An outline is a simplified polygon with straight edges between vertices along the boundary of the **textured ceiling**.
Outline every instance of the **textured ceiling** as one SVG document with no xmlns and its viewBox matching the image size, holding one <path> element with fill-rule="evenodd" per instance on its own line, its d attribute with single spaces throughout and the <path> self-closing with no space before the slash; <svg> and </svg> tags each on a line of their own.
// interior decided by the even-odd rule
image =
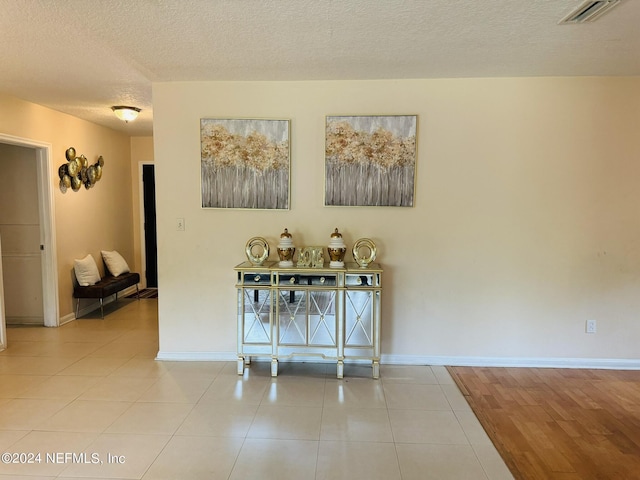
<svg viewBox="0 0 640 480">
<path fill-rule="evenodd" d="M 640 75 L 640 0 L 627 0 L 592 24 L 560 25 L 556 23 L 584 0 L 96 0 L 0 0 L 0 91 L 133 135 L 152 134 L 152 81 L 227 80 L 295 80 L 597 75 Z M 114 117 L 109 107 L 120 104 L 137 106 L 143 110 L 137 121 L 125 125 Z"/>
</svg>

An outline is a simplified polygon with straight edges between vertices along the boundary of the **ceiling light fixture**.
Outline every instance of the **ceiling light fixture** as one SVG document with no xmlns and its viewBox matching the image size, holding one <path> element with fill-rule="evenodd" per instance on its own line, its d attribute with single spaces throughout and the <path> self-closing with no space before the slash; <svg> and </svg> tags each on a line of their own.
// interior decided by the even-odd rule
<svg viewBox="0 0 640 480">
<path fill-rule="evenodd" d="M 136 107 L 126 106 L 112 106 L 111 108 L 117 117 L 127 123 L 136 119 L 141 109 Z"/>
</svg>

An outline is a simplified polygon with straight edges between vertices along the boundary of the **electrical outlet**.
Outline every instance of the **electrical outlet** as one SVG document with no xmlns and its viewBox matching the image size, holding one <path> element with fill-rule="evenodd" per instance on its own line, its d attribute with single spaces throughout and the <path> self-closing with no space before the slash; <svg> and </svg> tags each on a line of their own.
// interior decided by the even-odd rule
<svg viewBox="0 0 640 480">
<path fill-rule="evenodd" d="M 587 320 L 586 323 L 586 333 L 590 334 L 595 333 L 596 333 L 596 326 L 597 328 L 596 320 Z"/>
<path fill-rule="evenodd" d="M 184 218 L 177 218 L 176 221 L 176 230 L 180 231 L 184 231 L 185 229 L 185 225 Z"/>
</svg>

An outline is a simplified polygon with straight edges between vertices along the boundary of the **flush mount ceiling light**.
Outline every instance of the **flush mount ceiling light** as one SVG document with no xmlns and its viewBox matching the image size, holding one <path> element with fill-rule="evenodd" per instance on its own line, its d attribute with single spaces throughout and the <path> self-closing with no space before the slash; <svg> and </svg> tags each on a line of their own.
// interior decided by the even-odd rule
<svg viewBox="0 0 640 480">
<path fill-rule="evenodd" d="M 558 22 L 560 24 L 575 24 L 579 23 L 592 22 L 606 13 L 619 4 L 620 4 L 620 0 L 588 0 L 582 4 Z"/>
<path fill-rule="evenodd" d="M 141 109 L 136 107 L 126 106 L 112 106 L 111 108 L 117 117 L 127 123 L 136 119 Z"/>
</svg>

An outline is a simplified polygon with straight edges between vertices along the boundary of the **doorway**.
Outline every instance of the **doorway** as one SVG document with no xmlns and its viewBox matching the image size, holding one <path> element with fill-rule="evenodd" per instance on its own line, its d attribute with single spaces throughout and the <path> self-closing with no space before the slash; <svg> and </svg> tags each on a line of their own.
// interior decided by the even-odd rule
<svg viewBox="0 0 640 480">
<path fill-rule="evenodd" d="M 0 258 L 5 279 L 4 286 L 4 304 L 6 324 L 20 326 L 35 325 L 44 326 L 44 310 L 42 297 L 43 285 L 42 280 L 40 218 L 39 211 L 40 205 L 37 181 L 37 165 L 35 149 L 17 145 L 0 144 L 0 169 L 3 173 L 0 177 L 0 235 L 3 241 L 3 250 Z"/>
<path fill-rule="evenodd" d="M 37 221 L 33 221 L 29 228 L 31 241 L 35 246 L 23 256 L 29 257 L 35 260 L 29 268 L 33 270 L 33 264 L 39 265 L 35 268 L 36 280 L 38 292 L 38 308 L 41 313 L 40 325 L 54 327 L 59 325 L 58 282 L 55 231 L 55 221 L 53 209 L 54 201 L 53 194 L 54 190 L 51 172 L 51 145 L 46 143 L 17 137 L 0 133 L 0 143 L 6 152 L 15 147 L 26 152 L 25 159 L 30 162 L 35 161 L 34 170 L 35 178 L 33 184 L 37 193 L 36 210 Z M 6 237 L 3 243 L 6 252 L 7 245 L 15 240 L 11 237 L 14 233 L 15 228 L 3 229 Z M 7 309 L 7 286 L 9 282 L 5 269 L 2 308 Z M 4 333 L 5 318 L 0 329 L 0 345 L 6 346 L 6 337 Z M 17 197 L 13 202 L 21 201 Z M 11 283 L 15 281 L 12 274 Z M 33 196 L 33 189 L 29 193 Z"/>
<path fill-rule="evenodd" d="M 151 163 L 143 163 L 141 179 L 142 183 L 142 213 L 141 217 L 143 222 L 142 229 L 142 262 L 145 269 L 146 288 L 158 288 L 157 257 L 157 241 L 156 218 L 155 177 L 155 166 Z"/>
</svg>

